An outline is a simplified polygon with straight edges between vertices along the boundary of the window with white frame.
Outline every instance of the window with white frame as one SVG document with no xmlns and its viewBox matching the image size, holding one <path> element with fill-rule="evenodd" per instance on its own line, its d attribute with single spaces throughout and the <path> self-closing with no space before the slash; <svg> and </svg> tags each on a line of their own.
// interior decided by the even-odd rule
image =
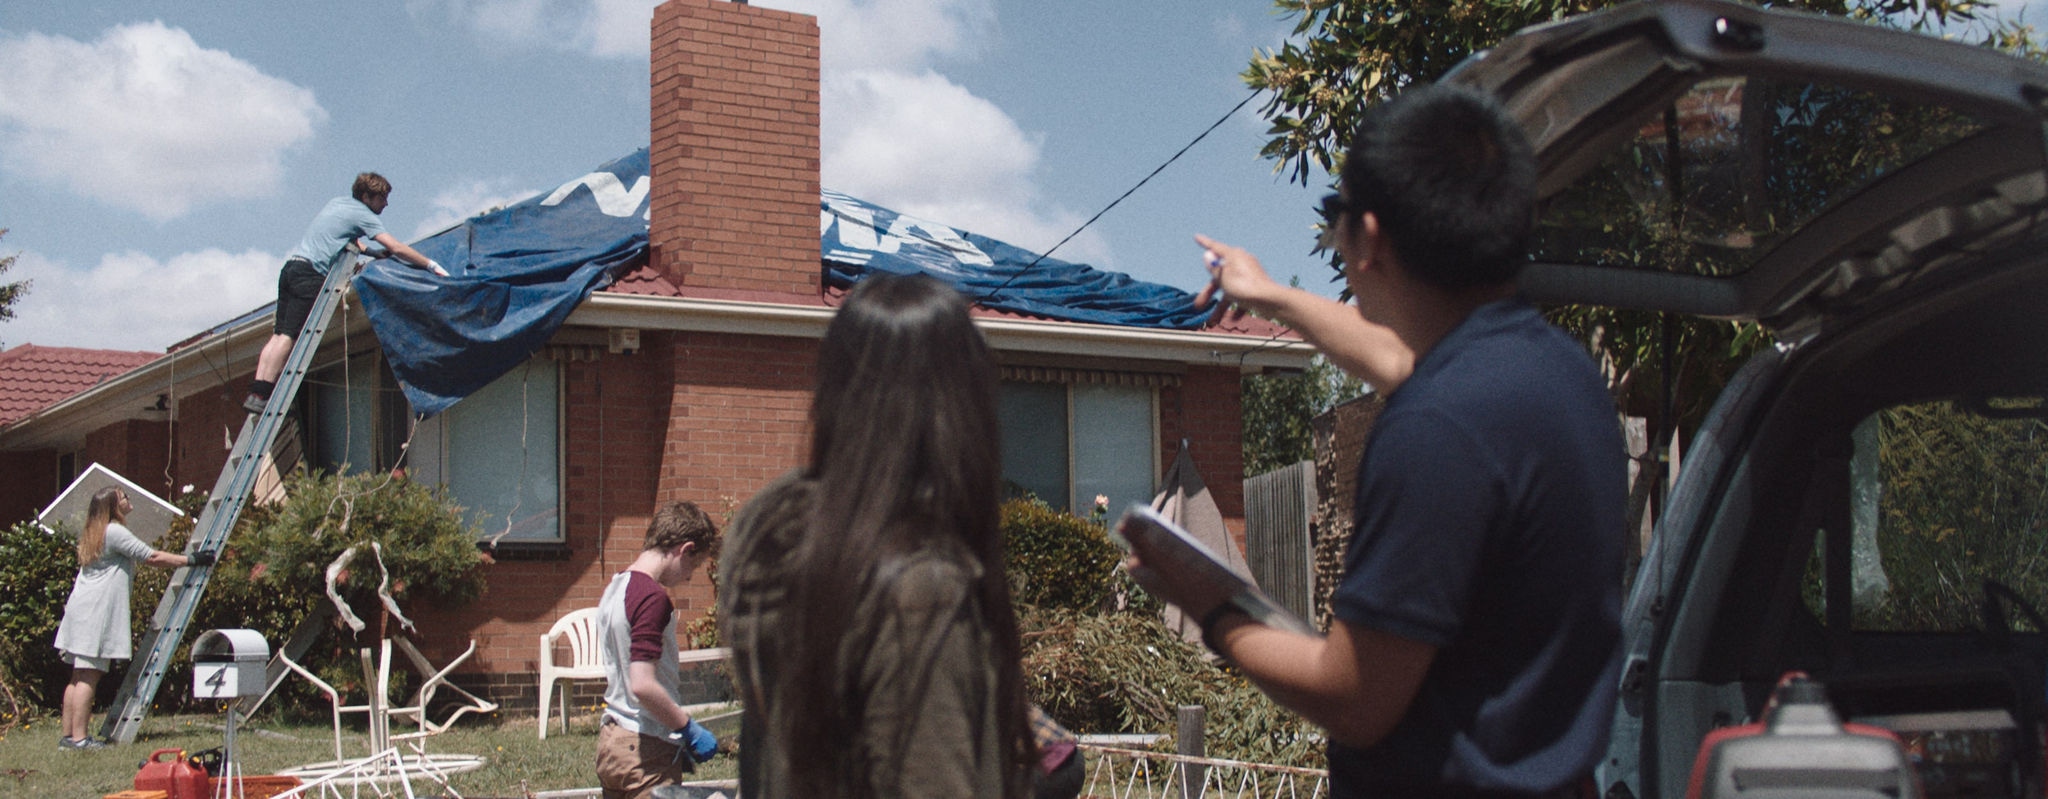
<svg viewBox="0 0 2048 799">
<path fill-rule="evenodd" d="M 999 395 L 1004 475 L 1008 494 L 1031 493 L 1053 507 L 1086 514 L 1097 496 L 1105 496 L 1113 513 L 1132 502 L 1150 501 L 1159 471 L 1155 380 L 1090 380 L 1095 375 L 1064 370 L 1007 370 Z M 1014 379 L 1021 374 L 1042 379 Z"/>
</svg>

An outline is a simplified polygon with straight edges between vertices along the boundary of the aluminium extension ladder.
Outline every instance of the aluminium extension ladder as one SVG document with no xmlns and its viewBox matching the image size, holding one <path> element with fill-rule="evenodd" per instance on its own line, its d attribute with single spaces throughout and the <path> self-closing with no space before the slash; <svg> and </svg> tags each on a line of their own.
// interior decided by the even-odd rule
<svg viewBox="0 0 2048 799">
<path fill-rule="evenodd" d="M 263 412 L 246 418 L 206 505 L 195 524 L 187 552 L 206 551 L 220 553 L 260 475 L 263 459 L 284 425 L 289 408 L 359 261 L 354 253 L 344 249 L 331 263 L 325 280 Z M 174 572 L 106 716 L 101 734 L 104 739 L 124 744 L 133 742 L 190 622 L 211 575 L 213 565 L 181 567 Z"/>
</svg>

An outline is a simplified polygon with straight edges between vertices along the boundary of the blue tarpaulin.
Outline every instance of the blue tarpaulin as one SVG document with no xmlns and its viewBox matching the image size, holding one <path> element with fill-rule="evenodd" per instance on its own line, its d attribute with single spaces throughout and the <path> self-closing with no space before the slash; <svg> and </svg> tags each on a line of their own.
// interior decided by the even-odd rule
<svg viewBox="0 0 2048 799">
<path fill-rule="evenodd" d="M 593 292 L 644 261 L 647 245 L 648 150 L 642 149 L 548 192 L 475 218 L 411 245 L 453 274 L 446 280 L 388 258 L 371 263 L 355 280 L 355 287 L 394 372 L 416 414 L 435 415 L 522 363 L 544 345 L 577 306 Z"/>
<path fill-rule="evenodd" d="M 648 244 L 649 151 L 643 149 L 540 195 L 477 217 L 411 245 L 453 273 L 447 280 L 389 259 L 372 262 L 354 284 L 391 366 L 416 414 L 435 415 L 519 365 L 545 344 L 581 301 L 645 261 Z M 1187 291 L 1034 254 L 1000 241 L 908 216 L 827 190 L 820 201 L 821 247 L 826 285 L 848 288 L 873 271 L 928 274 L 950 283 L 984 307 L 1070 321 L 1141 327 L 1193 329 L 1204 321 Z"/>
<path fill-rule="evenodd" d="M 848 288 L 870 272 L 925 273 L 950 283 L 984 307 L 1070 321 L 1141 327 L 1191 329 L 1200 327 L 1208 313 L 1193 308 L 1193 295 L 1174 287 L 1135 280 L 1129 276 L 1038 255 L 1000 241 L 898 213 L 827 189 L 821 199 L 822 254 L 827 285 Z"/>
</svg>

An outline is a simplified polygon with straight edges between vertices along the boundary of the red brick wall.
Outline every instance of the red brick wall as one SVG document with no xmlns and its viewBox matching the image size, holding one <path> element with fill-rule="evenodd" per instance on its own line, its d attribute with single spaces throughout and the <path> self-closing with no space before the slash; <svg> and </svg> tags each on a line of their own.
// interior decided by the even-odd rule
<svg viewBox="0 0 2048 799">
<path fill-rule="evenodd" d="M 181 398 L 176 421 L 171 427 L 170 434 L 174 442 L 173 471 L 178 480 L 175 491 L 190 483 L 199 491 L 212 491 L 227 461 L 232 437 L 238 434 L 248 414 L 240 408 L 241 393 L 252 374 L 246 372 L 235 375 L 222 387 Z"/>
<path fill-rule="evenodd" d="M 654 265 L 677 287 L 799 295 L 814 303 L 818 291 L 820 244 L 817 228 L 819 192 L 819 33 L 814 17 L 718 0 L 670 0 L 654 10 L 651 46 L 651 241 Z"/>
<path fill-rule="evenodd" d="M 127 419 L 99 429 L 87 435 L 79 465 L 81 469 L 92 463 L 98 463 L 160 497 L 172 498 L 174 490 L 179 484 L 169 469 L 169 443 L 170 427 L 167 423 Z"/>
<path fill-rule="evenodd" d="M 1186 437 L 1199 472 L 1227 523 L 1243 548 L 1243 464 L 1240 371 L 1234 367 L 1206 366 L 1190 368 L 1179 387 L 1162 389 L 1160 407 L 1161 464 L 1170 464 L 1177 455 L 1180 441 Z"/>
<path fill-rule="evenodd" d="M 675 351 L 675 384 L 660 488 L 662 499 L 692 499 L 701 503 L 704 497 L 729 497 L 738 502 L 801 461 L 806 450 L 807 419 L 817 346 L 815 340 L 718 333 L 678 333 Z"/>
<path fill-rule="evenodd" d="M 7 526 L 32 519 L 54 498 L 61 487 L 56 484 L 57 453 L 49 449 L 17 452 L 0 452 L 0 484 L 9 488 L 0 492 L 0 526 Z"/>
<path fill-rule="evenodd" d="M 568 558 L 551 560 L 499 560 L 485 567 L 489 586 L 481 600 L 459 609 L 422 611 L 419 615 L 422 651 L 437 664 L 458 655 L 472 637 L 478 642 L 478 652 L 460 671 L 515 675 L 519 678 L 492 687 L 501 703 L 529 709 L 535 697 L 539 637 L 566 611 L 597 605 L 605 585 L 637 555 L 652 511 L 658 503 L 655 492 L 661 465 L 661 442 L 670 411 L 666 400 L 672 379 L 671 334 L 643 331 L 641 350 L 633 355 L 606 354 L 597 360 L 563 363 L 564 472 L 562 513 Z"/>
<path fill-rule="evenodd" d="M 696 502 L 723 527 L 746 501 L 768 482 L 802 463 L 807 453 L 808 413 L 817 345 L 813 340 L 715 333 L 678 333 L 674 353 L 674 378 L 657 495 L 660 500 L 684 499 Z M 715 599 L 707 580 L 677 592 L 679 610 L 687 622 L 712 607 Z"/>
<path fill-rule="evenodd" d="M 539 636 L 564 612 L 595 605 L 608 579 L 637 557 L 652 509 L 676 498 L 695 502 L 724 529 L 738 509 L 763 485 L 801 462 L 804 456 L 815 341 L 716 333 L 643 333 L 644 350 L 633 356 L 609 355 L 594 363 L 571 363 L 565 371 L 566 462 L 564 515 L 570 556 L 567 561 L 501 562 L 488 566 L 490 586 L 483 600 L 462 609 L 421 612 L 422 650 L 438 663 L 458 654 L 470 638 L 478 640 L 478 654 L 461 669 L 511 710 L 530 710 L 535 696 Z M 670 591 L 683 624 L 699 619 L 715 605 L 714 588 L 708 574 Z"/>
</svg>

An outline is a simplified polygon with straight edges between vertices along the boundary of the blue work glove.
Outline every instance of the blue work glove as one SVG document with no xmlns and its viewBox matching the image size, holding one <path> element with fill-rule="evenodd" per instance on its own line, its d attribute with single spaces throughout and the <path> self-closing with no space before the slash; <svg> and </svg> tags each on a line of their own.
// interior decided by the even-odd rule
<svg viewBox="0 0 2048 799">
<path fill-rule="evenodd" d="M 671 732 L 668 737 L 670 742 L 690 752 L 695 762 L 707 762 L 716 752 L 718 743 L 715 735 L 692 718 L 682 729 Z"/>
</svg>

